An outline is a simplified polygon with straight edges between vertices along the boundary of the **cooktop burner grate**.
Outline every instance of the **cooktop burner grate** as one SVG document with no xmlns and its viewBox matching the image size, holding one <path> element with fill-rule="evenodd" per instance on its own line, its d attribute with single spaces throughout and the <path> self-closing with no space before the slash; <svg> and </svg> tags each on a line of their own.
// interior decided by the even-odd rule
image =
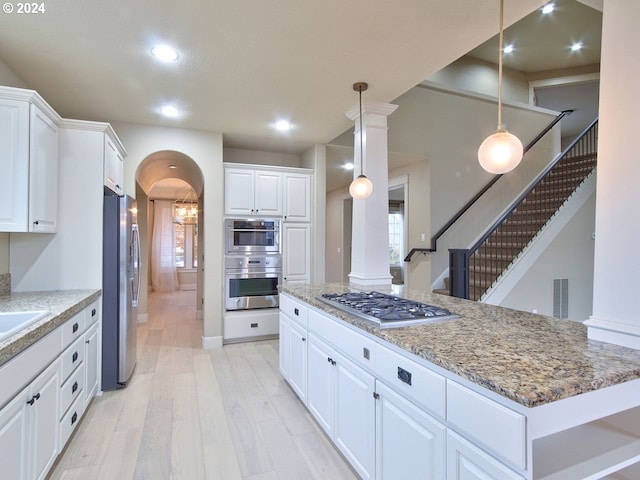
<svg viewBox="0 0 640 480">
<path fill-rule="evenodd" d="M 377 323 L 382 328 L 389 328 L 416 324 L 439 320 L 446 320 L 458 318 L 458 316 L 443 308 L 374 291 L 369 292 L 350 292 L 339 294 L 323 294 L 315 298 L 343 311 L 351 313 L 361 318 Z"/>
</svg>

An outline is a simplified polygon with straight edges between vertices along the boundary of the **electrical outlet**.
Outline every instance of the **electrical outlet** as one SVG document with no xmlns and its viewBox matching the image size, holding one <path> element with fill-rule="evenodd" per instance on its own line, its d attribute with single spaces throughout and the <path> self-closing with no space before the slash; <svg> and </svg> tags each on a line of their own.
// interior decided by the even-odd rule
<svg viewBox="0 0 640 480">
<path fill-rule="evenodd" d="M 421 236 L 421 241 L 424 242 L 426 238 L 426 237 L 425 233 L 422 233 Z"/>
</svg>

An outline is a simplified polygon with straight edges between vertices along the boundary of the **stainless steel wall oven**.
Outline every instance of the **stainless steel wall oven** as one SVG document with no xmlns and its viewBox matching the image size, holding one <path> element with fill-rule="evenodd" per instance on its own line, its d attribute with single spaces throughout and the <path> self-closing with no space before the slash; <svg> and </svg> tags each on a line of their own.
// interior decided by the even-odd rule
<svg viewBox="0 0 640 480">
<path fill-rule="evenodd" d="M 225 257 L 225 304 L 226 310 L 238 310 L 279 307 L 278 286 L 282 280 L 281 254 L 265 255 L 229 256 Z"/>
</svg>

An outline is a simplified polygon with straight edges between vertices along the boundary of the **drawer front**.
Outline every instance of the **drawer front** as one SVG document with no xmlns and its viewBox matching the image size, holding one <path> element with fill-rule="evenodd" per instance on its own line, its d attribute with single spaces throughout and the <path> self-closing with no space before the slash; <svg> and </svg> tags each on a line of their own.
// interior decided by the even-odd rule
<svg viewBox="0 0 640 480">
<path fill-rule="evenodd" d="M 60 445 L 64 446 L 77 426 L 84 411 L 84 404 L 82 396 L 78 396 L 60 422 Z"/>
<path fill-rule="evenodd" d="M 240 339 L 260 336 L 273 335 L 277 335 L 279 330 L 278 314 L 278 310 L 274 309 L 268 309 L 276 311 L 259 315 L 247 316 L 233 316 L 225 317 L 224 322 L 224 339 Z"/>
<path fill-rule="evenodd" d="M 86 323 L 85 328 L 89 328 L 92 325 L 99 319 L 100 315 L 99 301 L 97 301 L 85 309 L 86 315 Z"/>
<path fill-rule="evenodd" d="M 460 431 L 516 467 L 525 469 L 526 465 L 526 458 L 525 451 L 526 445 L 525 416 L 509 409 L 455 382 L 447 380 L 447 420 Z"/>
<path fill-rule="evenodd" d="M 327 343 L 347 356 L 350 360 L 371 371 L 375 371 L 376 359 L 376 343 L 367 337 L 337 322 L 337 320 L 311 309 L 308 312 L 308 329 L 324 339 Z"/>
<path fill-rule="evenodd" d="M 285 294 L 280 294 L 280 310 L 286 314 L 290 318 L 294 320 L 306 329 L 307 325 L 308 309 L 306 305 L 299 301 Z"/>
<path fill-rule="evenodd" d="M 64 324 L 62 325 L 63 339 L 63 349 L 69 345 L 82 335 L 85 329 L 86 310 L 84 310 L 77 314 L 69 320 Z"/>
<path fill-rule="evenodd" d="M 60 417 L 62 417 L 66 412 L 75 399 L 79 396 L 84 389 L 84 368 L 77 368 L 74 372 L 61 387 L 60 398 Z"/>
<path fill-rule="evenodd" d="M 400 394 L 431 413 L 441 418 L 445 418 L 446 394 L 446 379 L 440 375 L 413 361 L 383 345 L 377 344 L 377 365 L 376 372 L 378 377 Z"/>
<path fill-rule="evenodd" d="M 84 357 L 84 347 L 83 338 L 81 337 L 76 340 L 73 344 L 66 349 L 62 355 L 62 374 L 61 381 L 65 382 L 68 377 L 82 364 Z"/>
</svg>

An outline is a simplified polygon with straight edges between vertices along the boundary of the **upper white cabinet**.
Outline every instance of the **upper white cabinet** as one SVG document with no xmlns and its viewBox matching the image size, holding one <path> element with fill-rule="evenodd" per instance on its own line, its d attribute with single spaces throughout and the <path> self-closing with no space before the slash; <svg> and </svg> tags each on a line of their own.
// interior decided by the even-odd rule
<svg viewBox="0 0 640 480">
<path fill-rule="evenodd" d="M 310 267 L 311 259 L 310 228 L 310 224 L 299 223 L 291 224 L 286 222 L 282 228 L 283 276 L 283 281 L 285 285 L 297 284 L 310 282 Z"/>
<path fill-rule="evenodd" d="M 280 217 L 282 213 L 282 172 L 268 171 L 240 168 L 225 168 L 225 214 L 232 215 L 252 216 L 254 215 Z"/>
<path fill-rule="evenodd" d="M 58 129 L 61 119 L 35 91 L 0 87 L 0 155 L 3 160 L 3 174 L 0 178 L 0 231 L 11 232 L 32 232 L 55 233 L 57 228 L 58 170 Z"/>
<path fill-rule="evenodd" d="M 104 185 L 119 195 L 123 195 L 124 193 L 123 185 L 124 181 L 123 176 L 123 171 L 124 155 L 122 151 L 114 141 L 107 135 L 105 135 L 104 140 Z"/>
<path fill-rule="evenodd" d="M 284 196 L 284 207 L 283 216 L 285 221 L 290 222 L 311 222 L 311 174 L 286 172 L 283 174 Z"/>
</svg>

